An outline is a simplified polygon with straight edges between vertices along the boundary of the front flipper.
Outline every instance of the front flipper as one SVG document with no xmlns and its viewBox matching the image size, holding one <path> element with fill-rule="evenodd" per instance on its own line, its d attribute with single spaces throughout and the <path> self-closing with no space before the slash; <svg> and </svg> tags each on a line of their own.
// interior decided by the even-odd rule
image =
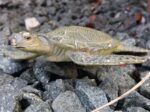
<svg viewBox="0 0 150 112">
<path fill-rule="evenodd" d="M 142 63 L 146 61 L 147 59 L 147 57 L 145 56 L 142 57 L 140 56 L 123 55 L 101 55 L 103 56 L 97 55 L 93 55 L 83 52 L 68 52 L 68 55 L 73 62 L 80 65 L 90 66 L 101 65 L 113 65 L 128 64 L 133 64 Z"/>
<path fill-rule="evenodd" d="M 5 57 L 15 60 L 27 60 L 37 57 L 37 54 L 25 52 L 12 47 L 13 46 L 0 46 L 1 51 L 0 49 L 1 55 L 3 55 Z"/>
</svg>

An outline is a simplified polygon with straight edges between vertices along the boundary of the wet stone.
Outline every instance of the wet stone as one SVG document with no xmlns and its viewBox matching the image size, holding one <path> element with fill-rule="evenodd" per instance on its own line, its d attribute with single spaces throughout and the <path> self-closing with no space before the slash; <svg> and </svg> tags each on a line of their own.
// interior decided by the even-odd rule
<svg viewBox="0 0 150 112">
<path fill-rule="evenodd" d="M 141 95 L 137 92 L 135 92 L 129 95 L 129 96 L 124 99 L 124 103 L 123 103 L 122 107 L 125 109 L 129 107 L 133 107 L 137 106 L 140 107 L 145 108 L 145 109 L 150 111 L 150 100 Z"/>
<path fill-rule="evenodd" d="M 0 73 L 0 86 L 7 84 L 9 84 L 13 82 L 14 81 L 14 77 L 13 77 L 10 75 L 4 73 Z"/>
<path fill-rule="evenodd" d="M 140 88 L 140 90 L 139 88 L 140 94 L 141 94 L 146 97 L 149 98 L 150 98 L 150 79 L 148 79 Z M 147 73 L 148 72 L 145 72 L 141 73 L 140 79 L 141 78 L 142 79 Z"/>
<path fill-rule="evenodd" d="M 5 58 L 1 56 L 0 57 L 0 61 L 1 59 L 0 64 L 0 69 L 4 72 L 10 74 L 14 74 L 18 73 L 27 67 L 27 63 L 17 62 L 7 58 Z"/>
<path fill-rule="evenodd" d="M 18 95 L 16 96 L 16 100 L 19 102 L 24 102 L 25 104 L 23 105 L 29 104 L 27 105 L 36 104 L 44 102 L 43 101 L 40 96 L 34 93 L 30 92 L 20 91 Z"/>
<path fill-rule="evenodd" d="M 136 40 L 132 38 L 128 38 L 130 39 L 126 39 L 122 41 L 123 44 L 127 46 L 135 46 L 136 44 Z"/>
<path fill-rule="evenodd" d="M 15 98 L 17 100 L 15 101 L 19 103 L 18 104 L 17 106 L 23 110 L 21 111 L 25 111 L 27 108 L 27 112 L 28 111 L 34 108 L 32 107 L 36 105 L 36 108 L 35 109 L 39 110 L 37 109 L 42 109 L 44 102 L 41 97 L 41 93 L 40 91 L 36 89 L 31 87 L 32 86 L 27 86 L 25 87 L 20 90 Z"/>
<path fill-rule="evenodd" d="M 8 43 L 8 37 L 7 39 L 8 35 L 7 37 L 8 34 L 6 34 L 10 32 L 4 31 L 6 30 L 8 30 L 4 28 L 5 30 L 1 31 L 0 32 L 0 46 L 1 46 Z M 0 51 L 2 50 L 1 48 Z"/>
<path fill-rule="evenodd" d="M 148 112 L 150 111 L 143 109 L 145 108 L 137 107 L 130 107 L 126 109 L 122 112 Z"/>
<path fill-rule="evenodd" d="M 52 109 L 55 111 L 53 112 L 86 112 L 85 107 L 84 109 L 78 97 L 74 92 L 70 91 L 67 91 L 62 93 L 53 101 L 52 105 Z"/>
<path fill-rule="evenodd" d="M 27 84 L 32 84 L 37 81 L 36 77 L 35 76 L 32 69 L 27 69 L 27 70 L 22 73 L 21 72 L 20 78 L 21 78 L 27 81 L 29 83 Z"/>
<path fill-rule="evenodd" d="M 146 48 L 150 49 L 150 40 L 148 40 L 146 44 Z"/>
<path fill-rule="evenodd" d="M 35 76 L 41 83 L 46 84 L 50 81 L 52 73 L 57 73 L 58 74 L 63 72 L 60 70 L 61 69 L 57 67 L 54 63 L 48 62 L 40 62 L 42 61 L 35 63 L 35 67 L 34 65 L 33 69 Z"/>
<path fill-rule="evenodd" d="M 33 67 L 33 72 L 35 75 L 36 79 L 40 81 L 41 83 L 46 84 L 50 81 L 51 77 L 52 73 L 51 75 L 51 69 L 52 71 L 57 69 L 53 68 L 56 66 L 52 64 L 54 63 L 49 62 L 37 61 Z"/>
<path fill-rule="evenodd" d="M 130 76 L 133 72 L 135 70 L 134 66 L 130 65 L 127 65 L 122 67 L 120 66 L 116 66 L 104 67 L 100 67 L 98 72 L 97 73 L 97 77 L 100 83 L 99 86 L 103 91 L 104 89 L 104 91 L 109 99 L 112 100 L 119 96 L 120 95 L 124 93 L 134 86 L 135 85 L 135 81 Z"/>
<path fill-rule="evenodd" d="M 87 112 L 89 112 L 97 107 L 101 106 L 107 103 L 108 102 L 106 96 L 106 95 L 103 90 L 97 87 L 91 86 L 87 84 L 83 83 L 78 84 L 80 83 L 78 83 L 75 88 L 75 92 L 79 98 L 82 103 L 82 104 L 86 109 Z M 114 112 L 108 107 L 107 107 L 102 111 L 109 112 Z"/>
<path fill-rule="evenodd" d="M 58 79 L 55 81 L 51 82 L 45 86 L 46 91 L 44 91 L 43 95 L 43 99 L 48 100 L 49 100 L 53 101 L 57 96 L 63 92 L 67 91 L 68 90 L 73 90 L 73 84 L 71 83 L 74 83 L 70 80 L 64 80 Z"/>
<path fill-rule="evenodd" d="M 74 64 L 68 64 L 66 63 L 65 65 L 60 63 L 61 64 L 56 64 L 51 62 L 47 60 L 42 59 L 38 59 L 33 68 L 33 73 L 34 71 L 35 76 L 40 82 L 44 84 L 48 84 L 51 79 L 55 79 L 55 77 L 58 77 L 63 78 L 61 77 L 68 78 L 73 78 L 77 77 L 77 72 L 75 67 Z"/>
<path fill-rule="evenodd" d="M 24 80 L 20 78 L 15 78 L 15 79 L 11 84 L 16 88 L 21 88 L 26 86 L 27 84 L 28 83 Z"/>
<path fill-rule="evenodd" d="M 0 5 L 5 5 L 11 1 L 9 0 L 0 0 Z"/>
<path fill-rule="evenodd" d="M 33 104 L 28 107 L 24 112 L 52 112 L 52 110 L 50 106 L 47 102 L 42 102 L 44 103 Z"/>
<path fill-rule="evenodd" d="M 118 39 L 122 41 L 127 39 L 130 38 L 128 34 L 126 33 L 117 32 L 116 37 Z"/>
<path fill-rule="evenodd" d="M 0 112 L 5 112 L 3 111 L 11 112 L 15 110 L 15 112 L 20 112 L 20 109 L 18 105 L 19 105 L 15 98 L 16 98 L 16 97 L 21 89 L 21 88 L 25 87 L 27 83 L 25 83 L 27 82 L 23 80 L 18 78 L 12 78 L 11 76 L 7 76 L 5 73 L 2 77 L 1 75 L 1 81 L 0 81 L 2 85 L 0 85 L 0 97 L 1 95 L 0 102 Z"/>
<path fill-rule="evenodd" d="M 34 17 L 30 17 L 32 18 L 27 18 L 25 19 L 25 23 L 26 29 L 30 31 L 30 30 L 39 26 L 40 24 L 38 20 Z"/>
<path fill-rule="evenodd" d="M 42 97 L 42 94 L 40 90 L 36 89 L 31 86 L 27 86 L 21 89 L 22 94 L 23 93 L 31 93 L 36 95 L 40 97 Z"/>
<path fill-rule="evenodd" d="M 81 79 L 76 79 L 75 78 L 74 83 L 76 87 L 83 85 L 96 86 L 97 85 L 95 79 L 90 79 L 89 77 L 85 77 Z"/>
<path fill-rule="evenodd" d="M 1 95 L 0 104 L 0 112 L 5 112 L 3 111 L 12 112 L 14 110 L 16 110 L 14 109 L 18 110 L 15 112 L 19 112 L 19 109 L 17 109 L 16 108 L 16 105 L 18 105 L 17 102 L 16 102 L 14 97 L 16 96 L 18 91 L 16 91 L 16 90 L 12 85 L 8 84 L 5 85 L 1 86 L 0 87 L 0 97 Z"/>
</svg>

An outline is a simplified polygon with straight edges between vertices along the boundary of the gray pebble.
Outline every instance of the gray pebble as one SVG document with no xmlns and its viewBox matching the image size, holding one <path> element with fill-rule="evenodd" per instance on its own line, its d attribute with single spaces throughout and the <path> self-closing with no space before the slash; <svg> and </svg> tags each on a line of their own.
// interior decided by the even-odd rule
<svg viewBox="0 0 150 112">
<path fill-rule="evenodd" d="M 17 79 L 10 77 L 12 76 L 7 76 L 5 73 L 2 77 L 1 75 L 1 79 L 0 83 L 3 85 L 0 85 L 0 97 L 1 95 L 0 102 L 0 112 L 11 112 L 15 111 L 16 112 L 20 112 L 19 104 L 18 103 L 15 98 L 16 98 L 16 97 L 21 89 L 21 88 L 25 87 L 27 83 L 25 83 L 27 82 L 18 78 Z"/>
<path fill-rule="evenodd" d="M 131 94 L 127 97 L 125 99 L 122 107 L 125 109 L 129 107 L 135 107 L 136 106 L 145 108 L 150 111 L 150 100 L 141 95 L 137 92 L 135 92 Z"/>
<path fill-rule="evenodd" d="M 70 91 L 65 91 L 67 92 L 62 93 L 54 100 L 52 104 L 52 109 L 53 107 L 54 112 L 86 112 L 85 107 L 84 109 L 79 99 L 75 93 Z"/>
<path fill-rule="evenodd" d="M 148 112 L 150 111 L 143 109 L 145 108 L 137 107 L 130 107 L 126 109 L 122 112 Z"/>
<path fill-rule="evenodd" d="M 27 67 L 27 64 L 25 63 L 17 62 L 7 58 L 5 58 L 1 56 L 0 57 L 0 61 L 1 59 L 0 64 L 0 69 L 2 69 L 2 71 L 9 74 L 13 74 L 17 73 L 21 71 Z"/>
<path fill-rule="evenodd" d="M 47 102 L 42 102 L 44 103 L 33 104 L 28 107 L 24 112 L 52 112 L 52 110 L 50 106 Z"/>
<path fill-rule="evenodd" d="M 84 83 L 81 83 L 77 85 L 76 84 L 75 91 L 83 105 L 86 109 L 87 112 L 89 112 L 94 109 L 107 103 L 108 102 L 106 97 L 106 93 L 105 95 L 104 91 L 97 87 L 91 86 L 88 85 Z M 114 112 L 108 107 L 107 107 L 102 111 L 109 112 Z"/>
<path fill-rule="evenodd" d="M 44 91 L 43 96 L 44 99 L 47 100 L 52 100 L 53 101 L 57 96 L 63 92 L 64 92 L 68 90 L 73 90 L 73 85 L 71 80 L 66 80 L 58 79 L 55 81 L 51 82 L 45 86 L 46 91 Z"/>
<path fill-rule="evenodd" d="M 130 73 L 131 75 L 135 69 L 134 66 L 130 65 L 127 65 L 123 67 L 116 66 L 102 67 L 100 67 L 98 72 L 97 73 L 97 77 L 100 83 L 99 86 L 102 90 L 104 90 L 107 95 L 107 98 L 108 96 L 110 100 L 116 99 L 115 98 L 124 93 L 127 91 L 136 84 L 134 80 L 130 77 Z"/>
<path fill-rule="evenodd" d="M 150 98 L 150 79 L 148 79 L 140 88 L 139 90 L 140 94 L 141 94 L 146 97 L 149 98 Z M 147 73 L 148 72 L 144 72 L 140 74 L 140 79 L 142 79 Z"/>
</svg>

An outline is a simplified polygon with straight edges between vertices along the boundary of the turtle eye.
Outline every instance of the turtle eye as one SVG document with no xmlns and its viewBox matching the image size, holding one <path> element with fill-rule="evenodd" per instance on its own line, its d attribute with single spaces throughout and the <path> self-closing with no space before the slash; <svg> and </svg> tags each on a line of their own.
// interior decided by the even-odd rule
<svg viewBox="0 0 150 112">
<path fill-rule="evenodd" d="M 26 40 L 30 40 L 32 38 L 30 36 L 26 36 L 24 37 Z"/>
</svg>

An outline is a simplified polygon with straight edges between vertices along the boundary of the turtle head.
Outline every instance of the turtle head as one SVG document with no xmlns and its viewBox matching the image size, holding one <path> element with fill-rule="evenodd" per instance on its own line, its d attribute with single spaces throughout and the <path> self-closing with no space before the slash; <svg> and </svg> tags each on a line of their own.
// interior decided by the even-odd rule
<svg viewBox="0 0 150 112">
<path fill-rule="evenodd" d="M 49 43 L 45 41 L 47 40 L 42 41 L 44 40 L 42 39 L 37 35 L 33 33 L 27 32 L 19 32 L 21 33 L 14 34 L 11 36 L 9 40 L 10 40 L 10 45 L 16 48 L 27 52 L 38 53 L 38 54 L 42 53 L 46 53 L 50 50 L 49 46 L 50 47 L 47 43 Z"/>
</svg>

